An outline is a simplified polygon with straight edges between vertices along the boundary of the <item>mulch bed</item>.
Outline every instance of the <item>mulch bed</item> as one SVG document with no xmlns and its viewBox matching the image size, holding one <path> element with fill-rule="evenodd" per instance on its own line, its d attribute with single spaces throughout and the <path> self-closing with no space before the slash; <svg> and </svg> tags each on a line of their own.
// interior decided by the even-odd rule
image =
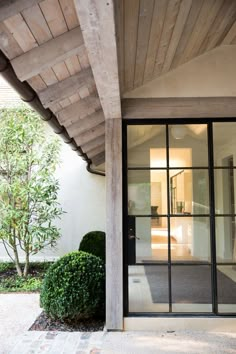
<svg viewBox="0 0 236 354">
<path fill-rule="evenodd" d="M 34 331 L 60 331 L 71 332 L 75 331 L 90 332 L 103 331 L 104 327 L 104 320 L 102 319 L 89 319 L 77 321 L 73 321 L 67 322 L 60 320 L 55 320 L 48 317 L 44 311 L 37 317 L 37 318 L 33 324 L 29 329 L 29 330 Z"/>
</svg>

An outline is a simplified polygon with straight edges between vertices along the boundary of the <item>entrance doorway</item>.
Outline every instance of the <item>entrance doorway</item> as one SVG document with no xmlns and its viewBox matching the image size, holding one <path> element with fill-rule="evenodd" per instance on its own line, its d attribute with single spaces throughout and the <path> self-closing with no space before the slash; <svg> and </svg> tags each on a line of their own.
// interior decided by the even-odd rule
<svg viewBox="0 0 236 354">
<path fill-rule="evenodd" d="M 126 139 L 125 174 L 125 188 L 124 193 L 126 204 L 124 208 L 124 238 L 125 310 L 126 314 L 145 313 L 229 314 L 236 313 L 236 300 L 235 229 L 235 193 L 234 186 L 235 170 L 233 154 L 236 149 L 234 138 L 236 131 L 236 123 L 205 121 L 201 124 L 191 120 L 191 124 L 169 120 L 160 124 L 137 124 L 133 121 L 124 127 Z M 228 137 L 221 137 L 227 126 Z M 228 191 L 227 204 L 224 195 L 226 188 Z"/>
</svg>

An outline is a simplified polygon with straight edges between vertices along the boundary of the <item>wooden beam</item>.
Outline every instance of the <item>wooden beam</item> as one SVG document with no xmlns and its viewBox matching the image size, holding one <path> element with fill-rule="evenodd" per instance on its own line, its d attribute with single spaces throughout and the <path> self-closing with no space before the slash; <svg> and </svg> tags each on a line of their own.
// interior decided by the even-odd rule
<svg viewBox="0 0 236 354">
<path fill-rule="evenodd" d="M 105 121 L 106 129 L 106 326 L 108 330 L 123 330 L 123 246 L 122 215 L 123 211 L 122 196 L 122 128 L 121 119 L 108 119 Z"/>
<path fill-rule="evenodd" d="M 122 99 L 122 106 L 123 118 L 187 118 L 230 117 L 236 117 L 236 97 L 199 97 L 195 98 L 146 98 Z"/>
<path fill-rule="evenodd" d="M 70 31 L 66 32 L 59 36 L 15 58 L 11 62 L 12 65 L 16 74 L 21 81 L 27 80 L 34 76 L 38 74 L 42 71 L 64 60 L 73 55 L 84 51 L 85 49 L 83 42 L 83 39 L 80 27 L 78 27 Z"/>
<path fill-rule="evenodd" d="M 92 158 L 92 163 L 96 166 L 97 166 L 105 162 L 105 149 L 104 151 L 98 154 Z"/>
<path fill-rule="evenodd" d="M 83 133 L 93 128 L 103 122 L 104 122 L 104 115 L 102 110 L 100 110 L 79 120 L 68 126 L 67 127 L 67 131 L 73 136 L 75 136 Z"/>
<path fill-rule="evenodd" d="M 6 19 L 19 13 L 20 12 L 37 4 L 43 0 L 0 0 L 0 22 L 4 21 Z"/>
<path fill-rule="evenodd" d="M 119 84 L 118 72 L 117 49 L 115 31 L 114 6 L 113 0 L 102 1 L 92 0 L 75 0 L 76 8 L 84 39 L 95 80 L 102 107 L 104 112 L 105 118 L 120 118 L 121 114 Z"/>
<path fill-rule="evenodd" d="M 98 147 L 100 145 L 105 144 L 105 134 L 103 135 L 98 137 L 86 143 L 81 145 L 82 150 L 86 153 L 91 150 Z"/>
<path fill-rule="evenodd" d="M 105 131 L 105 127 L 104 122 L 94 127 L 90 130 L 81 134 L 74 136 L 73 136 L 78 145 L 80 146 L 90 141 L 95 139 L 100 136 L 104 135 Z"/>
<path fill-rule="evenodd" d="M 84 86 L 90 86 L 94 84 L 94 81 L 91 69 L 90 68 L 83 70 L 76 74 L 67 78 L 64 80 L 56 83 L 48 87 L 44 90 L 38 93 L 40 99 L 44 107 L 48 107 L 52 104 L 57 103 L 61 100 L 73 95 L 76 91 Z"/>
<path fill-rule="evenodd" d="M 66 124 L 64 125 L 68 126 L 74 122 L 79 118 L 82 116 L 86 116 L 88 111 L 92 108 L 94 109 L 94 110 L 100 106 L 100 101 L 98 97 L 94 94 L 87 97 L 78 101 L 73 104 L 70 105 L 58 112 L 57 111 L 57 116 L 61 124 Z"/>
<path fill-rule="evenodd" d="M 87 156 L 92 159 L 95 156 L 99 153 L 105 151 L 105 143 L 102 143 L 102 144 L 86 152 Z"/>
</svg>

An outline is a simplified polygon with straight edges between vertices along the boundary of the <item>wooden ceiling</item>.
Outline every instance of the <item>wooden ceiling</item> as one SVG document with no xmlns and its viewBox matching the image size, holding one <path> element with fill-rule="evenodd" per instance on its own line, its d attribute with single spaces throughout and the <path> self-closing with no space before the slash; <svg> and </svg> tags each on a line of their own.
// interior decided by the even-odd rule
<svg viewBox="0 0 236 354">
<path fill-rule="evenodd" d="M 18 1 L 0 1 L 0 48 L 10 61 L 17 76 L 22 81 L 27 81 L 36 92 L 45 108 L 50 108 L 55 114 L 60 124 L 64 126 L 68 132 L 96 166 L 104 162 L 105 158 L 105 139 L 104 116 L 88 57 L 73 0 L 46 0 L 42 1 L 30 0 L 22 0 Z"/>
<path fill-rule="evenodd" d="M 50 109 L 56 116 L 59 122 L 97 167 L 105 161 L 105 119 L 121 118 L 121 110 L 119 86 L 122 94 L 132 90 L 218 46 L 236 44 L 236 0 L 85 0 L 0 0 L 0 49 L 9 60 L 19 80 L 26 81 L 36 92 L 44 107 Z M 139 116 L 140 102 L 132 101 L 129 117 Z M 127 107 L 123 111 L 123 117 L 127 119 Z M 145 108 L 143 113 L 144 117 L 149 109 Z M 152 114 L 157 117 L 156 108 Z M 170 107 L 170 102 L 163 103 Z M 141 103 L 145 106 L 147 101 Z M 113 12 L 113 1 L 115 8 Z"/>
<path fill-rule="evenodd" d="M 120 82 L 122 94 L 134 89 L 155 78 L 160 76 L 198 56 L 207 52 L 221 45 L 225 45 L 236 44 L 236 0 L 116 0 L 116 18 L 118 42 L 118 53 L 120 73 Z"/>
</svg>

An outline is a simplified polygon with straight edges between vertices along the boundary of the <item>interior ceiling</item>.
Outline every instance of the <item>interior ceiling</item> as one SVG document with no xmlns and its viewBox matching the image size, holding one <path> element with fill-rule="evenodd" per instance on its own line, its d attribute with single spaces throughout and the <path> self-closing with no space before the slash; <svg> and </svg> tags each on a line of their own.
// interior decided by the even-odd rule
<svg viewBox="0 0 236 354">
<path fill-rule="evenodd" d="M 118 41 L 118 52 L 121 90 L 123 94 L 143 85 L 145 83 L 150 81 L 191 60 L 196 57 L 205 53 L 221 45 L 231 45 L 236 44 L 236 0 L 147 0 L 116 0 L 116 17 Z"/>
</svg>

